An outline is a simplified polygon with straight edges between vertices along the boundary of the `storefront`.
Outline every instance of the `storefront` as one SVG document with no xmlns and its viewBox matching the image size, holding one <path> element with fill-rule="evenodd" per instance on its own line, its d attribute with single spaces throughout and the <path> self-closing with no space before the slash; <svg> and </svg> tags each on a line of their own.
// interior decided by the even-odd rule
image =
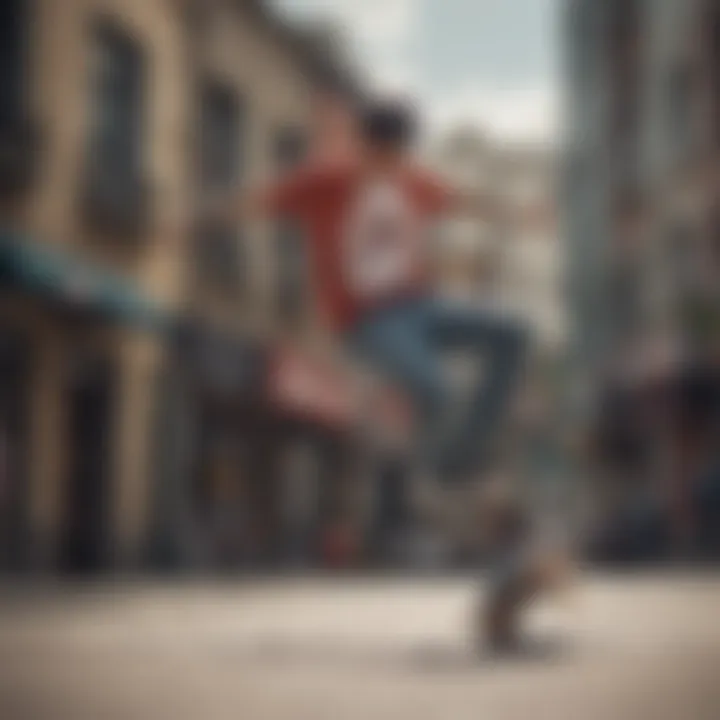
<svg viewBox="0 0 720 720">
<path fill-rule="evenodd" d="M 674 554 L 703 557 L 716 552 L 718 508 L 720 455 L 717 450 L 720 433 L 720 375 L 716 361 L 684 358 L 671 364 L 622 377 L 606 387 L 594 427 L 595 506 L 603 510 L 591 548 L 600 559 L 639 561 L 664 559 Z"/>
<path fill-rule="evenodd" d="M 0 474 L 2 481 L 0 563 L 3 569 L 38 569 L 88 573 L 99 571 L 116 564 L 132 563 L 139 546 L 147 480 L 144 444 L 148 405 L 153 389 L 149 370 L 163 349 L 166 315 L 128 283 L 109 271 L 90 264 L 72 254 L 10 233 L 0 233 L 0 428 Z"/>
<path fill-rule="evenodd" d="M 184 324 L 178 331 L 174 349 L 159 384 L 163 389 L 158 408 L 156 432 L 156 482 L 149 549 L 152 566 L 170 569 L 188 568 L 235 571 L 255 562 L 259 543 L 255 520 L 261 505 L 262 485 L 266 482 L 269 451 L 265 430 L 262 389 L 266 367 L 263 347 L 249 338 L 219 330 L 197 321 Z"/>
<path fill-rule="evenodd" d="M 267 387 L 273 442 L 276 451 L 274 473 L 275 510 L 272 517 L 275 557 L 282 565 L 304 566 L 322 562 L 324 543 L 330 532 L 342 525 L 351 532 L 360 530 L 356 518 L 362 490 L 358 470 L 360 466 L 359 399 L 354 379 L 350 373 L 329 363 L 320 361 L 298 350 L 283 348 L 274 353 L 270 362 Z"/>
</svg>

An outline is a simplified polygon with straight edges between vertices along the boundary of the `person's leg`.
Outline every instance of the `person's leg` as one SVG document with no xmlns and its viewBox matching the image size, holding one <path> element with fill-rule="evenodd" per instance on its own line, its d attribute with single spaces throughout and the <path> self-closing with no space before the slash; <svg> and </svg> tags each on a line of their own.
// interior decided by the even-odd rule
<svg viewBox="0 0 720 720">
<path fill-rule="evenodd" d="M 370 318 L 359 327 L 349 339 L 350 350 L 380 375 L 407 394 L 414 407 L 419 460 L 424 469 L 433 474 L 437 472 L 444 418 L 450 396 L 446 386 L 444 374 L 435 347 L 431 342 L 427 330 L 427 319 L 428 305 L 427 301 L 417 301 L 381 312 Z"/>
<path fill-rule="evenodd" d="M 486 646 L 495 651 L 502 652 L 521 650 L 523 643 L 521 623 L 525 609 L 541 589 L 541 584 L 527 557 L 521 555 L 503 559 L 491 573 L 487 593 L 481 605 L 482 611 L 478 639 L 484 638 Z"/>
<path fill-rule="evenodd" d="M 472 308 L 456 307 L 437 302 L 429 312 L 429 324 L 432 341 L 444 349 L 458 349 L 464 354 L 476 355 L 483 375 L 471 395 L 468 409 L 443 451 L 442 461 L 446 474 L 455 477 L 466 476 L 482 467 L 508 404 L 521 372 L 528 342 L 528 333 L 520 323 L 509 318 L 490 314 Z"/>
</svg>

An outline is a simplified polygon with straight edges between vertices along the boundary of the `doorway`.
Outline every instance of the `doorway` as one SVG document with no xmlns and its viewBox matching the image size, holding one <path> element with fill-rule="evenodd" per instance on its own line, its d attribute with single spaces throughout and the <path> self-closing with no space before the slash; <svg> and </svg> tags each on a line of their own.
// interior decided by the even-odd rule
<svg viewBox="0 0 720 720">
<path fill-rule="evenodd" d="M 307 437 L 301 434 L 296 436 L 291 435 L 281 450 L 279 501 L 281 509 L 283 544 L 283 563 L 292 567 L 308 567 L 314 559 L 316 539 L 319 523 L 319 497 L 322 466 L 322 458 L 317 444 Z"/>
<path fill-rule="evenodd" d="M 0 331 L 0 572 L 14 572 L 24 568 L 28 559 L 27 514 L 28 495 L 27 490 L 27 451 L 28 447 L 27 412 L 29 397 L 29 349 L 25 337 L 16 332 Z"/>
<path fill-rule="evenodd" d="M 68 388 L 68 473 L 66 478 L 65 513 L 65 524 L 61 549 L 61 569 L 67 573 L 90 574 L 102 571 L 109 559 L 109 527 L 111 450 L 110 446 L 114 371 L 109 361 L 96 357 L 84 358 L 73 367 Z"/>
</svg>

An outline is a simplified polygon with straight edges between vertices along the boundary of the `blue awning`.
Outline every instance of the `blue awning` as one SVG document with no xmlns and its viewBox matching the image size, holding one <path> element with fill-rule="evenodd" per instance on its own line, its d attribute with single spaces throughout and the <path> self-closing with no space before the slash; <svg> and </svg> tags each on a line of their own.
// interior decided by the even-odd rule
<svg viewBox="0 0 720 720">
<path fill-rule="evenodd" d="M 129 281 L 109 271 L 90 264 L 65 251 L 32 241 L 14 233 L 0 230 L 0 284 L 10 285 L 64 305 L 94 312 L 112 321 L 158 331 L 163 330 L 171 325 L 171 315 L 145 296 Z"/>
</svg>

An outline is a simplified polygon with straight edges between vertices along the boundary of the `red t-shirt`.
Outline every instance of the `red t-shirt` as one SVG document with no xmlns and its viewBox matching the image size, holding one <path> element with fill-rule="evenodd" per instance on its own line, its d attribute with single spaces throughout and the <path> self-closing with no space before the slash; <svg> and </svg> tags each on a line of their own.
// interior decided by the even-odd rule
<svg viewBox="0 0 720 720">
<path fill-rule="evenodd" d="M 278 215 L 297 220 L 308 244 L 312 271 L 321 308 L 335 329 L 342 330 L 352 325 L 365 313 L 399 299 L 423 293 L 429 281 L 429 267 L 426 244 L 428 220 L 446 208 L 448 195 L 442 186 L 429 175 L 415 168 L 405 168 L 391 178 L 369 178 L 352 166 L 327 165 L 302 168 L 271 191 L 265 199 L 269 210 Z"/>
</svg>

